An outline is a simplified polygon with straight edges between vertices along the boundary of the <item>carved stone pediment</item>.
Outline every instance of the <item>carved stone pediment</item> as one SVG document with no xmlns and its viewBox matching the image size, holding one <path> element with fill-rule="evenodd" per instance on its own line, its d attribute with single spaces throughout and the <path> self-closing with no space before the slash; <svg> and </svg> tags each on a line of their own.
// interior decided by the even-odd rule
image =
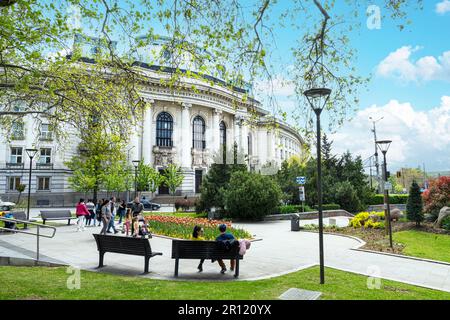
<svg viewBox="0 0 450 320">
<path fill-rule="evenodd" d="M 167 167 L 168 165 L 174 163 L 176 152 L 176 148 L 174 147 L 164 147 L 154 146 L 153 148 L 154 160 L 154 165 L 157 166 Z"/>
<path fill-rule="evenodd" d="M 191 149 L 192 161 L 192 166 L 195 167 L 207 167 L 209 164 L 209 160 L 210 154 L 208 149 L 202 150 L 198 150 L 194 148 Z"/>
</svg>

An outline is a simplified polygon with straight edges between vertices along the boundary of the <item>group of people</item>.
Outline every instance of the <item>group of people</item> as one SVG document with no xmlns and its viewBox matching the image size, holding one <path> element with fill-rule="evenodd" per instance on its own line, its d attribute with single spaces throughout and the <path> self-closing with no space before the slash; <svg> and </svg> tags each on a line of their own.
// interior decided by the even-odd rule
<svg viewBox="0 0 450 320">
<path fill-rule="evenodd" d="M 227 243 L 227 245 L 232 246 L 235 244 L 239 246 L 239 251 L 240 255 L 244 255 L 246 251 L 250 246 L 250 242 L 246 240 L 242 240 L 238 241 L 231 233 L 227 232 L 227 226 L 224 224 L 220 224 L 219 229 L 220 235 L 216 237 L 216 241 L 223 243 Z M 191 238 L 192 240 L 201 241 L 205 240 L 203 236 L 204 231 L 202 227 L 198 226 L 194 226 L 193 233 Z M 227 270 L 226 266 L 222 259 L 217 259 L 218 263 L 221 268 L 221 273 L 224 274 Z M 199 264 L 197 268 L 199 272 L 203 272 L 203 264 L 206 259 L 201 259 Z M 233 271 L 235 270 L 236 261 L 232 258 L 230 261 L 230 270 Z"/>
<path fill-rule="evenodd" d="M 133 203 L 129 209 L 124 201 L 116 201 L 115 196 L 108 199 L 103 199 L 98 201 L 96 206 L 91 199 L 86 202 L 82 198 L 76 206 L 77 224 L 77 231 L 84 231 L 86 227 L 103 225 L 100 234 L 116 233 L 120 232 L 115 228 L 115 216 L 119 216 L 118 225 L 122 225 L 122 231 L 127 236 L 140 237 L 138 236 L 146 237 L 150 234 L 142 214 L 145 207 L 140 202 L 139 197 L 135 198 Z M 237 241 L 231 233 L 227 232 L 227 228 L 225 224 L 220 224 L 219 229 L 220 235 L 215 238 L 220 243 L 225 243 L 229 246 L 230 244 L 239 246 L 239 252 L 242 256 L 250 246 L 250 242 L 245 240 Z M 191 240 L 201 241 L 205 240 L 203 236 L 204 231 L 201 226 L 195 226 L 192 235 Z M 227 270 L 226 265 L 220 258 L 218 262 L 221 268 L 221 273 L 224 274 Z M 206 259 L 201 259 L 197 268 L 199 272 L 203 272 L 203 264 Z M 233 258 L 230 262 L 230 270 L 234 271 L 236 262 Z"/>
<path fill-rule="evenodd" d="M 84 231 L 86 227 L 102 226 L 100 234 L 105 234 L 112 233 L 116 234 L 119 232 L 116 227 L 115 222 L 117 215 L 119 218 L 117 225 L 122 227 L 122 232 L 134 237 L 141 236 L 146 237 L 149 233 L 143 215 L 142 215 L 144 207 L 137 196 L 129 209 L 125 201 L 117 201 L 115 197 L 111 197 L 110 199 L 100 199 L 96 205 L 90 198 L 86 203 L 84 199 L 81 199 L 76 206 L 77 226 L 77 232 Z"/>
</svg>

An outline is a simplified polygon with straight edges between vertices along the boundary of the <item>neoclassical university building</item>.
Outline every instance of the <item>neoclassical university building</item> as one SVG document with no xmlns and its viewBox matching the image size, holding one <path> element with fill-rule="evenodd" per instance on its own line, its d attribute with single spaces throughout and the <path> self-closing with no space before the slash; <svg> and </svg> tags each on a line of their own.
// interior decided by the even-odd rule
<svg viewBox="0 0 450 320">
<path fill-rule="evenodd" d="M 137 63 L 136 67 L 146 74 L 149 80 L 141 93 L 151 106 L 144 116 L 141 124 L 136 127 L 128 145 L 127 155 L 129 161 L 140 160 L 162 171 L 170 162 L 181 166 L 184 176 L 183 182 L 177 193 L 181 195 L 194 196 L 199 193 L 202 180 L 211 164 L 217 160 L 221 146 L 231 150 L 236 145 L 249 169 L 258 172 L 271 169 L 275 173 L 282 162 L 292 156 L 301 154 L 303 141 L 298 132 L 284 122 L 277 120 L 255 99 L 242 97 L 249 95 L 249 88 L 233 87 L 227 86 L 219 77 L 209 76 L 205 80 L 184 78 L 186 89 L 195 86 L 196 90 L 182 89 L 175 91 L 161 84 L 160 78 L 165 76 L 160 70 L 160 66 L 155 66 L 144 63 Z M 25 119 L 23 127 L 19 128 L 9 143 L 2 135 L 0 147 L 0 196 L 3 201 L 16 201 L 18 196 L 16 189 L 17 184 L 28 184 L 29 160 L 25 149 L 34 145 L 38 151 L 32 166 L 31 190 L 33 202 L 40 206 L 71 206 L 80 195 L 71 190 L 68 181 L 71 171 L 63 164 L 77 153 L 77 142 L 65 144 L 65 149 L 58 146 L 48 125 L 43 122 L 38 129 L 32 119 Z M 161 47 L 165 38 L 153 41 L 153 47 Z M 168 194 L 168 189 L 162 186 L 156 194 Z"/>
</svg>

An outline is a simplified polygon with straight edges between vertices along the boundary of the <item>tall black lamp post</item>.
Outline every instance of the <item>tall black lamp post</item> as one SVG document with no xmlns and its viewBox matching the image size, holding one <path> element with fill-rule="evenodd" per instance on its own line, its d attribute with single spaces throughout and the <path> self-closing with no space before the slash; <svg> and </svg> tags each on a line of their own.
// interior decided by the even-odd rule
<svg viewBox="0 0 450 320">
<path fill-rule="evenodd" d="M 137 196 L 137 170 L 139 165 L 141 161 L 139 160 L 134 160 L 132 161 L 135 169 L 135 199 Z"/>
<path fill-rule="evenodd" d="M 387 172 L 386 155 L 387 151 L 388 151 L 392 141 L 388 140 L 384 140 L 380 141 L 377 141 L 376 143 L 378 147 L 383 154 L 383 166 L 384 188 L 384 193 L 385 219 L 386 223 L 387 231 L 389 234 L 390 247 L 393 248 L 392 235 L 391 218 L 390 214 L 390 210 L 389 191 L 386 187 L 386 182 L 388 182 Z"/>
<path fill-rule="evenodd" d="M 30 218 L 30 203 L 31 185 L 32 166 L 32 161 L 38 151 L 37 149 L 33 149 L 29 148 L 31 149 L 26 149 L 27 154 L 29 157 L 30 164 L 29 169 L 29 176 L 28 193 L 27 212 L 27 220 L 31 219 Z M 27 227 L 26 223 L 24 226 L 25 230 Z"/>
<path fill-rule="evenodd" d="M 320 267 L 320 283 L 325 284 L 324 259 L 323 236 L 323 216 L 322 203 L 323 199 L 322 194 L 321 150 L 321 135 L 320 116 L 322 111 L 329 99 L 332 90 L 325 88 L 314 88 L 303 92 L 310 104 L 316 115 L 317 129 L 317 172 L 318 176 L 317 183 L 318 203 L 319 225 L 319 245 Z"/>
</svg>

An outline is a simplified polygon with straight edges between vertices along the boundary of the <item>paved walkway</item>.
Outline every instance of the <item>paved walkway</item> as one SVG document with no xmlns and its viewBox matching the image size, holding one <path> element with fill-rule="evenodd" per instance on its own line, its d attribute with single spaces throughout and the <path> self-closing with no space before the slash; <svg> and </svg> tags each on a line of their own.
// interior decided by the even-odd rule
<svg viewBox="0 0 450 320">
<path fill-rule="evenodd" d="M 270 222 L 250 223 L 236 225 L 248 230 L 263 241 L 253 242 L 241 265 L 240 280 L 253 280 L 273 277 L 309 267 L 318 264 L 318 234 L 307 232 L 290 232 L 290 221 L 274 221 Z M 440 264 L 352 250 L 362 245 L 357 239 L 333 235 L 324 235 L 325 266 L 371 276 L 375 270 L 379 277 L 450 292 L 450 266 Z M 76 232 L 76 226 L 59 226 L 54 239 L 41 238 L 41 255 L 56 262 L 62 262 L 88 270 L 97 271 L 98 253 L 92 233 L 101 231 L 98 227 L 89 228 L 83 232 Z M 171 257 L 171 240 L 155 237 L 150 240 L 153 251 L 161 251 L 164 255 L 155 257 L 150 260 L 150 274 L 142 275 L 145 260 L 141 257 L 107 253 L 105 257 L 106 267 L 100 270 L 107 273 L 173 280 L 174 261 Z M 21 234 L 0 235 L 0 256 L 35 257 L 36 242 L 34 237 Z M 197 260 L 180 260 L 179 280 L 234 280 L 231 271 L 221 276 L 217 263 L 204 262 L 204 273 L 196 273 Z"/>
</svg>

